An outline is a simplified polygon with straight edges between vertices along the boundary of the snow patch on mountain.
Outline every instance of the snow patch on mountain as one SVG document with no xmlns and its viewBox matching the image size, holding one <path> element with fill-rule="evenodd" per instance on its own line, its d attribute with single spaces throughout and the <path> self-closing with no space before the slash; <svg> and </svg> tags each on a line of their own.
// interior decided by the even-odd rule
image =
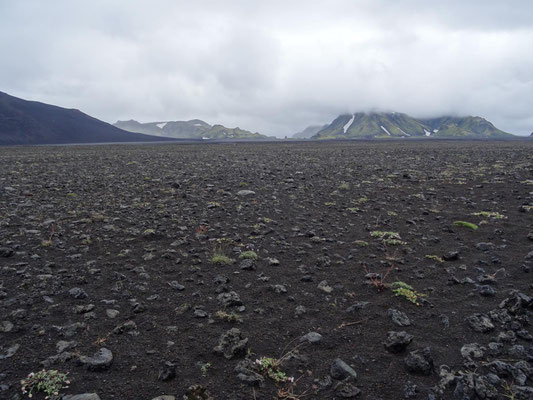
<svg viewBox="0 0 533 400">
<path fill-rule="evenodd" d="M 430 132 L 425 129 L 424 128 L 425 136 L 430 136 L 431 134 L 431 132 Z"/>
<path fill-rule="evenodd" d="M 167 124 L 167 122 L 162 122 L 164 123 L 159 123 L 155 125 L 157 126 L 161 129 L 163 129 Z"/>
<path fill-rule="evenodd" d="M 345 124 L 343 128 L 344 130 L 344 132 L 345 134 L 354 121 L 355 117 L 355 115 L 352 115 L 352 118 L 348 121 L 349 122 Z"/>
<path fill-rule="evenodd" d="M 384 126 L 380 125 L 381 129 L 385 131 L 390 137 L 391 135 L 390 133 Z"/>
</svg>

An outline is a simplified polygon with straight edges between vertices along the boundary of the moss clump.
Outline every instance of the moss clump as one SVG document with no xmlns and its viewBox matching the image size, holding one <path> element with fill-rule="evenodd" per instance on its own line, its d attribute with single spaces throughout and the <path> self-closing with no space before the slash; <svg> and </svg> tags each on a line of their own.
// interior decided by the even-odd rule
<svg viewBox="0 0 533 400">
<path fill-rule="evenodd" d="M 467 228 L 473 230 L 477 230 L 478 228 L 479 227 L 475 224 L 469 222 L 463 221 L 455 221 L 453 224 L 454 226 Z"/>
<path fill-rule="evenodd" d="M 239 254 L 239 259 L 248 259 L 257 260 L 258 258 L 258 256 L 256 252 L 250 250 L 248 251 L 244 251 Z"/>
</svg>

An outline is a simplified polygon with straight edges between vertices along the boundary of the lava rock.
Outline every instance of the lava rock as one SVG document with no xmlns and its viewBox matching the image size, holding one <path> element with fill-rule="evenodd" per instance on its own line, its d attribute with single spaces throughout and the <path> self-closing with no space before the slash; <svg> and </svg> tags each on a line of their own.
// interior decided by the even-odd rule
<svg viewBox="0 0 533 400">
<path fill-rule="evenodd" d="M 113 361 L 113 354 L 109 349 L 105 348 L 100 348 L 92 357 L 84 356 L 79 356 L 79 362 L 85 365 L 89 371 L 103 371 L 109 369 Z"/>
<path fill-rule="evenodd" d="M 220 336 L 219 343 L 213 350 L 216 355 L 223 355 L 226 359 L 230 359 L 241 356 L 245 355 L 246 351 L 246 346 L 248 342 L 248 338 L 243 338 L 240 330 L 236 328 L 232 328 Z"/>
<path fill-rule="evenodd" d="M 387 311 L 387 315 L 391 318 L 392 322 L 399 326 L 410 326 L 411 322 L 406 314 L 398 310 L 394 309 L 390 309 Z"/>
<path fill-rule="evenodd" d="M 335 379 L 340 380 L 351 377 L 351 378 L 356 379 L 358 374 L 347 364 L 339 358 L 335 359 L 330 368 L 330 373 L 331 377 Z"/>
<path fill-rule="evenodd" d="M 386 350 L 392 353 L 399 353 L 405 350 L 412 341 L 415 336 L 411 335 L 404 331 L 398 332 L 390 331 L 387 338 L 384 343 Z"/>
<path fill-rule="evenodd" d="M 433 369 L 433 360 L 431 356 L 430 348 L 428 346 L 422 350 L 411 351 L 405 361 L 407 371 L 413 374 L 430 375 Z"/>
<path fill-rule="evenodd" d="M 324 337 L 320 334 L 316 332 L 309 332 L 300 338 L 300 343 L 306 343 L 317 344 L 321 342 L 323 338 Z"/>
<path fill-rule="evenodd" d="M 474 331 L 482 333 L 486 333 L 492 331 L 495 327 L 488 315 L 477 313 L 479 314 L 474 314 L 466 318 L 469 325 Z"/>
</svg>

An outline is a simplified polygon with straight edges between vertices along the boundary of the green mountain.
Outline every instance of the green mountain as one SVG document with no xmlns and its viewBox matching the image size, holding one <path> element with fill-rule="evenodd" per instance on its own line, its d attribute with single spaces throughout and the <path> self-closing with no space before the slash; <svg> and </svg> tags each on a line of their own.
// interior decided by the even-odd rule
<svg viewBox="0 0 533 400">
<path fill-rule="evenodd" d="M 258 133 L 254 133 L 238 128 L 227 128 L 221 125 L 211 125 L 201 120 L 196 119 L 188 121 L 177 121 L 157 122 L 141 123 L 134 120 L 124 121 L 117 121 L 114 126 L 128 131 L 153 135 L 161 137 L 170 138 L 203 139 L 265 139 L 268 137 Z"/>
<path fill-rule="evenodd" d="M 488 121 L 480 117 L 453 117 L 447 116 L 429 119 L 417 119 L 402 113 L 391 113 L 371 112 L 340 115 L 331 123 L 314 135 L 312 139 L 347 139 L 360 138 L 443 137 L 483 138 L 506 137 L 511 135 L 498 129 Z"/>
<path fill-rule="evenodd" d="M 498 129 L 490 122 L 480 117 L 454 117 L 446 116 L 437 118 L 419 120 L 424 124 L 430 127 L 435 134 L 431 136 L 446 137 L 484 137 L 489 138 L 510 136 L 510 134 Z"/>
</svg>

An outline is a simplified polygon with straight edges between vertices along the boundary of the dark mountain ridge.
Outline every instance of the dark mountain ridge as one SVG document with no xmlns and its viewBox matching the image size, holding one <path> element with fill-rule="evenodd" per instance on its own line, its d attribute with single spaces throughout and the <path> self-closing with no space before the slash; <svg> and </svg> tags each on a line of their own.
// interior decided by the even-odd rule
<svg viewBox="0 0 533 400">
<path fill-rule="evenodd" d="M 76 109 L 68 109 L 35 101 L 28 101 L 0 92 L 0 145 L 16 145 L 94 143 L 159 141 L 164 139 L 157 137 L 127 132 L 90 116 Z"/>
</svg>

